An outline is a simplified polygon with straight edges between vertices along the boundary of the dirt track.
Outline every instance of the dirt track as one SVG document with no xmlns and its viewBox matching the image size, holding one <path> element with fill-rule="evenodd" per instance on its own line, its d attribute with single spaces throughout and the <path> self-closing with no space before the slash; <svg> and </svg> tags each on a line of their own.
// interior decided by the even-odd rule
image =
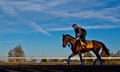
<svg viewBox="0 0 120 72">
<path fill-rule="evenodd" d="M 96 67 L 92 66 L 88 66 L 88 65 L 83 68 L 81 66 L 77 65 L 68 66 L 66 65 L 4 65 L 0 66 L 0 72 L 120 72 L 120 65 L 116 65 L 112 66 L 113 65 L 105 66 L 100 67 L 102 66 L 94 66 Z"/>
</svg>

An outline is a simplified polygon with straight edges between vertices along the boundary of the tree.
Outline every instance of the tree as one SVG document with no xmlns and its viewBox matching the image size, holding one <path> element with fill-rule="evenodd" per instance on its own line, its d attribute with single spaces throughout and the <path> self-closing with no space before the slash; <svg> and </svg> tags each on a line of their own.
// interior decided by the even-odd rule
<svg viewBox="0 0 120 72">
<path fill-rule="evenodd" d="M 25 55 L 23 49 L 21 45 L 19 45 L 14 48 L 14 53 L 15 57 L 25 57 Z"/>
<path fill-rule="evenodd" d="M 8 53 L 8 57 L 15 57 L 13 49 L 12 51 L 11 49 Z M 9 63 L 10 62 L 14 62 L 16 60 L 14 59 L 8 58 Z"/>
<path fill-rule="evenodd" d="M 112 52 L 111 51 L 110 56 L 115 57 L 120 56 L 120 50 L 116 51 L 118 52 Z"/>
<path fill-rule="evenodd" d="M 8 57 L 14 57 L 14 53 L 13 50 L 10 50 L 8 53 Z"/>
<path fill-rule="evenodd" d="M 25 57 L 25 54 L 21 45 L 16 46 L 14 49 L 13 49 L 8 52 L 8 57 Z M 11 59 L 13 60 L 9 59 L 9 62 L 14 61 L 19 62 L 23 61 L 22 62 L 26 60 L 24 59 Z"/>
<path fill-rule="evenodd" d="M 111 51 L 110 56 L 112 56 L 113 58 L 114 54 L 113 51 L 112 53 Z"/>
<path fill-rule="evenodd" d="M 47 59 L 41 59 L 41 62 L 47 62 Z"/>
<path fill-rule="evenodd" d="M 116 56 L 120 56 L 120 51 L 119 49 L 116 53 Z"/>
</svg>

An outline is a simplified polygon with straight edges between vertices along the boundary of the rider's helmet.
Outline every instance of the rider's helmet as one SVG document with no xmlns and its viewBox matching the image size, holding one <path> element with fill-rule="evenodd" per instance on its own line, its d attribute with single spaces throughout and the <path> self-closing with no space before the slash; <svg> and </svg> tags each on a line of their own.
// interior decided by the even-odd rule
<svg viewBox="0 0 120 72">
<path fill-rule="evenodd" d="M 73 24 L 72 27 L 78 26 L 77 25 L 77 24 Z"/>
<path fill-rule="evenodd" d="M 74 30 L 75 28 L 75 31 L 77 27 L 78 28 L 77 24 L 73 24 L 72 26 Z"/>
</svg>

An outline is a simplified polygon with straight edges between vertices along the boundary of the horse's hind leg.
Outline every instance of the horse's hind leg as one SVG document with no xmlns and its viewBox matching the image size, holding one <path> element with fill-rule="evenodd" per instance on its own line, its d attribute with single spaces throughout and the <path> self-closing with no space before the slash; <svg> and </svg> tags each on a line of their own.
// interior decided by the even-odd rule
<svg viewBox="0 0 120 72">
<path fill-rule="evenodd" d="M 96 58 L 93 63 L 94 66 L 98 60 L 98 58 Z"/>
<path fill-rule="evenodd" d="M 97 59 L 95 59 L 94 64 L 95 65 L 98 59 L 100 61 L 100 65 L 104 65 L 103 64 L 102 60 L 99 54 L 95 52 L 95 53 L 97 57 Z"/>
<path fill-rule="evenodd" d="M 67 64 L 70 65 L 71 63 L 71 57 L 75 56 L 77 54 L 73 54 L 73 53 L 68 57 Z"/>
</svg>

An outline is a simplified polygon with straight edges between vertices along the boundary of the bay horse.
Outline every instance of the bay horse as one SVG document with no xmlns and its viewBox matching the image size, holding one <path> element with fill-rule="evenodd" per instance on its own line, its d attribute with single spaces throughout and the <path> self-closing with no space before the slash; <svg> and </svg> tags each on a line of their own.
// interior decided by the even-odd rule
<svg viewBox="0 0 120 72">
<path fill-rule="evenodd" d="M 83 65 L 84 67 L 84 62 L 82 58 L 82 53 L 88 52 L 91 51 L 96 55 L 97 59 L 94 60 L 93 65 L 95 65 L 98 60 L 100 61 L 100 65 L 103 65 L 102 58 L 101 60 L 101 55 L 99 53 L 100 49 L 102 49 L 102 56 L 109 56 L 110 54 L 109 55 L 109 50 L 107 48 L 102 42 L 94 40 L 91 40 L 93 44 L 93 48 L 85 48 L 84 51 L 82 47 L 81 49 L 81 45 L 80 41 L 70 35 L 66 34 L 67 35 L 63 35 L 63 40 L 62 38 L 63 42 L 62 45 L 64 49 L 68 43 L 71 45 L 72 54 L 70 54 L 70 56 L 68 58 L 68 63 L 67 61 L 68 65 L 70 65 L 70 61 L 71 57 L 76 56 L 74 55 L 79 55 L 82 67 Z"/>
</svg>

